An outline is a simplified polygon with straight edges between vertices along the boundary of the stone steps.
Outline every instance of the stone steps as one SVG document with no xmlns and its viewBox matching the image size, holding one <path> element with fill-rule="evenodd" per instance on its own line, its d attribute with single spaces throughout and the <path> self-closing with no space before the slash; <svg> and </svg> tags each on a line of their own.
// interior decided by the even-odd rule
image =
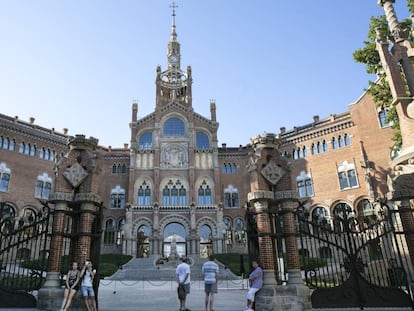
<svg viewBox="0 0 414 311">
<path fill-rule="evenodd" d="M 118 280 L 133 280 L 140 281 L 138 280 L 161 281 L 174 281 L 176 278 L 175 271 L 177 266 L 180 262 L 179 260 L 169 261 L 162 264 L 156 264 L 157 260 L 157 256 L 151 256 L 148 258 L 136 258 L 132 259 L 127 263 L 113 275 L 105 279 Z M 201 271 L 202 265 L 208 259 L 204 259 L 197 256 L 190 256 L 191 264 L 191 281 L 198 281 L 203 280 L 203 275 Z M 236 280 L 240 279 L 223 266 L 221 263 L 218 263 L 220 268 L 219 278 L 222 280 Z"/>
</svg>

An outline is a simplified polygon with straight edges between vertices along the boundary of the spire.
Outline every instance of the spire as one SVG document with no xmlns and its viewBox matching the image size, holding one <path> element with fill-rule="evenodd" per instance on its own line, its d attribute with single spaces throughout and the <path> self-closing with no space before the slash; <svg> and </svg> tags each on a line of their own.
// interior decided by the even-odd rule
<svg viewBox="0 0 414 311">
<path fill-rule="evenodd" d="M 177 42 L 177 37 L 175 19 L 176 14 L 175 13 L 175 9 L 179 6 L 177 6 L 174 1 L 170 6 L 172 10 L 172 22 L 170 40 L 168 44 L 167 54 L 168 60 L 168 68 L 174 68 L 179 69 L 180 67 L 180 45 L 178 41 Z"/>
<path fill-rule="evenodd" d="M 179 7 L 177 6 L 174 1 L 170 6 L 171 9 L 172 7 L 172 18 L 171 35 L 171 41 L 177 41 L 176 27 L 175 22 L 175 18 L 176 14 L 175 13 L 175 9 Z"/>
</svg>

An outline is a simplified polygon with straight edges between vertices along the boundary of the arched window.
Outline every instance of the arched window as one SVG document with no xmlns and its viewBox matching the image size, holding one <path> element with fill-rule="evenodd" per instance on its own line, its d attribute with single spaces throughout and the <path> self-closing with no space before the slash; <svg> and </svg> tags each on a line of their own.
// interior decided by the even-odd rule
<svg viewBox="0 0 414 311">
<path fill-rule="evenodd" d="M 113 164 L 112 169 L 112 174 L 116 174 L 117 170 L 117 168 L 116 164 Z"/>
<path fill-rule="evenodd" d="M 39 152 L 39 158 L 44 159 L 45 153 L 45 148 L 42 147 Z"/>
<path fill-rule="evenodd" d="M 344 232 L 344 231 L 352 229 L 352 218 L 355 218 L 355 214 L 352 209 L 348 204 L 344 203 L 337 203 L 333 209 L 333 223 L 334 231 L 337 233 Z M 344 227 L 347 226 L 349 227 Z"/>
<path fill-rule="evenodd" d="M 10 168 L 8 168 L 4 162 L 1 162 L 0 165 L 0 192 L 8 192 L 9 188 L 10 176 L 11 178 L 11 172 Z"/>
<path fill-rule="evenodd" d="M 348 134 L 344 134 L 344 145 L 346 146 L 350 146 L 351 144 L 350 136 Z"/>
<path fill-rule="evenodd" d="M 312 143 L 311 147 L 311 151 L 312 155 L 314 155 L 318 153 L 318 148 L 316 144 L 314 143 Z M 318 141 L 318 145 L 319 147 L 319 143 Z"/>
<path fill-rule="evenodd" d="M 117 231 L 117 239 L 116 243 L 117 245 L 121 245 L 122 243 L 122 233 L 123 227 L 125 223 L 125 219 L 124 217 L 118 220 Z"/>
<path fill-rule="evenodd" d="M 109 219 L 105 221 L 104 238 L 104 244 L 114 244 L 115 242 L 115 223 L 113 219 Z"/>
<path fill-rule="evenodd" d="M 125 189 L 121 188 L 119 185 L 114 188 L 114 189 L 111 190 L 111 195 L 110 200 L 111 204 L 111 208 L 119 208 L 117 209 L 124 208 L 125 206 Z"/>
<path fill-rule="evenodd" d="M 376 212 L 374 207 L 372 203 L 367 199 L 363 199 L 358 203 L 357 208 L 359 222 L 360 224 L 364 224 L 368 226 L 373 224 L 376 222 L 377 218 Z"/>
<path fill-rule="evenodd" d="M 297 187 L 298 193 L 300 198 L 306 197 L 310 197 L 314 195 L 312 182 L 311 175 L 306 173 L 303 171 L 301 171 L 300 175 L 296 177 Z"/>
<path fill-rule="evenodd" d="M 356 173 L 355 166 L 353 163 L 349 163 L 345 161 L 336 169 L 338 170 L 338 174 L 340 187 L 341 190 L 358 187 L 358 182 Z"/>
<path fill-rule="evenodd" d="M 187 203 L 187 199 L 186 190 L 183 185 L 182 185 L 180 180 L 176 180 L 175 184 L 172 180 L 169 180 L 169 181 L 163 190 L 162 195 L 162 199 L 163 205 L 169 206 L 186 205 Z"/>
<path fill-rule="evenodd" d="M 238 192 L 237 188 L 235 188 L 231 185 L 228 186 L 228 187 L 224 189 L 224 207 L 228 208 L 231 207 L 239 207 Z"/>
<path fill-rule="evenodd" d="M 169 119 L 164 123 L 163 131 L 163 135 L 166 136 L 184 136 L 185 134 L 185 127 L 184 122 L 180 119 L 176 117 L 173 117 Z"/>
<path fill-rule="evenodd" d="M 9 138 L 7 136 L 3 142 L 3 149 L 10 150 L 14 150 L 14 146 L 13 144 L 13 148 L 10 148 L 11 142 Z M 14 143 L 14 140 L 12 140 L 13 142 Z"/>
<path fill-rule="evenodd" d="M 294 160 L 298 159 L 298 153 L 296 149 L 293 149 L 292 152 L 292 156 Z"/>
<path fill-rule="evenodd" d="M 15 216 L 15 212 L 14 208 L 10 205 L 6 203 L 0 205 L 0 221 L 9 218 L 14 218 Z M 1 231 L 1 227 L 0 229 Z"/>
<path fill-rule="evenodd" d="M 186 205 L 186 190 L 183 185 L 182 185 L 180 189 L 177 191 L 179 191 L 178 196 L 179 194 L 179 202 L 178 202 L 180 206 Z"/>
<path fill-rule="evenodd" d="M 331 228 L 330 223 L 329 213 L 327 209 L 326 208 L 322 206 L 318 206 L 312 210 L 312 223 L 317 225 L 315 227 L 314 225 L 314 230 L 318 230 L 323 229 L 329 230 Z"/>
<path fill-rule="evenodd" d="M 246 239 L 245 228 L 244 220 L 240 218 L 237 218 L 235 221 L 235 243 L 246 243 Z"/>
<path fill-rule="evenodd" d="M 145 180 L 140 186 L 137 193 L 137 205 L 140 206 L 150 206 L 151 204 L 151 189 L 149 185 L 148 185 Z"/>
<path fill-rule="evenodd" d="M 44 174 L 38 176 L 36 181 L 35 194 L 35 198 L 44 199 L 49 199 L 50 191 L 51 193 L 52 183 L 52 178 L 47 175 L 49 174 L 46 173 L 42 173 Z"/>
<path fill-rule="evenodd" d="M 232 224 L 232 220 L 228 217 L 224 217 L 223 220 L 224 223 L 226 228 L 225 231 L 225 240 L 227 245 L 233 244 L 233 232 L 232 228 L 233 228 Z"/>
<path fill-rule="evenodd" d="M 25 144 L 25 148 L 24 153 L 26 155 L 30 155 L 31 145 L 29 142 L 26 146 Z"/>
<path fill-rule="evenodd" d="M 322 153 L 323 152 L 323 148 L 321 143 L 319 142 L 317 143 L 318 153 Z"/>
<path fill-rule="evenodd" d="M 382 128 L 390 126 L 390 124 L 388 120 L 388 109 L 382 108 L 378 113 L 378 117 L 380 125 Z"/>
<path fill-rule="evenodd" d="M 196 132 L 196 148 L 199 149 L 210 149 L 210 144 L 208 135 L 203 132 Z"/>
<path fill-rule="evenodd" d="M 147 133 L 143 133 L 139 138 L 138 145 L 138 149 L 141 150 L 148 150 L 152 149 L 152 132 L 145 132 Z"/>
<path fill-rule="evenodd" d="M 323 150 L 324 152 L 328 152 L 328 142 L 327 144 L 326 140 L 323 140 L 322 146 L 323 144 Z"/>
<path fill-rule="evenodd" d="M 336 137 L 333 137 L 332 142 L 332 148 L 334 149 L 338 149 L 338 143 Z"/>
<path fill-rule="evenodd" d="M 37 152 L 36 148 L 36 147 L 37 146 L 33 145 L 30 150 L 30 156 L 36 156 L 36 150 Z"/>
<path fill-rule="evenodd" d="M 344 141 L 342 136 L 340 134 L 338 137 L 338 147 L 340 148 L 344 147 Z"/>
<path fill-rule="evenodd" d="M 198 190 L 198 205 L 211 205 L 212 203 L 211 193 L 211 189 L 204 179 Z"/>
</svg>

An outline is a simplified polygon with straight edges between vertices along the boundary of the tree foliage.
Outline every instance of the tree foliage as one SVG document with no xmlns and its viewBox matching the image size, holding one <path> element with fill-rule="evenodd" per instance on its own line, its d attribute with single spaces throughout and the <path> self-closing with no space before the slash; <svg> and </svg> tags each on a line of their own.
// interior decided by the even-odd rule
<svg viewBox="0 0 414 311">
<path fill-rule="evenodd" d="M 392 124 L 392 128 L 396 129 L 396 133 L 393 138 L 394 144 L 391 148 L 397 149 L 402 145 L 402 141 L 397 113 L 395 108 L 392 104 L 393 100 L 389 85 L 381 63 L 379 54 L 376 48 L 377 33 L 379 33 L 382 38 L 388 38 L 391 42 L 393 39 L 388 26 L 385 15 L 382 15 L 377 17 L 371 17 L 366 41 L 364 41 L 364 46 L 360 49 L 356 50 L 353 54 L 355 61 L 366 65 L 366 72 L 370 74 L 374 74 L 378 77 L 376 81 L 369 81 L 369 87 L 365 90 L 372 95 L 374 101 L 379 107 L 388 109 L 387 121 Z M 405 19 L 400 23 L 401 29 L 406 30 L 407 35 L 411 33 L 407 30 L 411 28 L 411 19 Z M 414 0 L 407 0 L 407 5 L 411 14 L 414 14 Z"/>
</svg>

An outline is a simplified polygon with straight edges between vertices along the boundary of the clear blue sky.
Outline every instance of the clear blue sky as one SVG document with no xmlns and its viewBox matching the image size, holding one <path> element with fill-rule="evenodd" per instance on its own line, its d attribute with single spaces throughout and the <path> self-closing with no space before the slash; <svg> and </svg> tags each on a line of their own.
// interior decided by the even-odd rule
<svg viewBox="0 0 414 311">
<path fill-rule="evenodd" d="M 196 112 L 210 118 L 210 99 L 216 99 L 219 128 L 219 145 L 237 146 L 247 144 L 250 137 L 267 132 L 279 133 L 280 127 L 292 128 L 312 122 L 314 114 L 324 118 L 330 115 L 347 111 L 348 105 L 356 100 L 374 77 L 366 75 L 364 65 L 353 61 L 352 53 L 363 46 L 371 16 L 377 16 L 383 13 L 376 0 L 304 0 L 298 1 L 260 0 L 256 1 L 238 0 L 177 0 L 176 20 L 178 39 L 181 45 L 182 69 L 191 64 L 193 76 L 193 106 Z M 131 105 L 133 100 L 139 100 L 139 118 L 150 113 L 155 109 L 155 77 L 157 64 L 166 69 L 166 55 L 171 23 L 170 0 L 0 0 L 0 112 L 26 120 L 34 116 L 36 124 L 59 131 L 66 127 L 71 135 L 82 134 L 99 138 L 99 145 L 118 147 L 130 142 Z M 399 20 L 409 17 L 406 0 L 397 0 L 395 6 Z"/>
</svg>

